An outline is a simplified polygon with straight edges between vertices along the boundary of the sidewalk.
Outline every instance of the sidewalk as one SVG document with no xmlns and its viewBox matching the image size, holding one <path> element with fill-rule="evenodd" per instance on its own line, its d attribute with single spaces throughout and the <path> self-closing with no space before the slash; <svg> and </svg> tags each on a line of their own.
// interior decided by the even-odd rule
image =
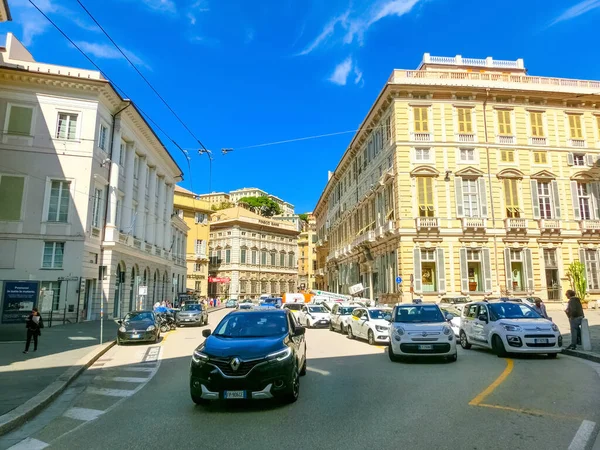
<svg viewBox="0 0 600 450">
<path fill-rule="evenodd" d="M 584 313 L 588 323 L 590 334 L 590 339 L 592 348 L 591 352 L 584 351 L 580 345 L 577 350 L 565 350 L 564 353 L 573 356 L 580 357 L 598 362 L 600 362 L 600 310 L 596 309 L 586 309 Z M 546 304 L 548 313 L 559 328 L 563 338 L 563 346 L 565 348 L 571 344 L 571 340 L 569 320 L 564 312 L 564 306 L 560 304 Z"/>
</svg>

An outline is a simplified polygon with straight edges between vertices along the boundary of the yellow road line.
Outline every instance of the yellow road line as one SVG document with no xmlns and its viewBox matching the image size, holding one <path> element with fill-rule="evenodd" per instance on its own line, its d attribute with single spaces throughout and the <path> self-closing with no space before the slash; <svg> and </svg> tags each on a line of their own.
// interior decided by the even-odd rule
<svg viewBox="0 0 600 450">
<path fill-rule="evenodd" d="M 483 391 L 474 398 L 469 403 L 470 406 L 477 406 L 481 404 L 485 398 L 489 396 L 498 386 L 504 382 L 513 369 L 514 363 L 512 359 L 506 359 L 507 365 L 501 375 L 491 384 Z"/>
<path fill-rule="evenodd" d="M 522 408 L 517 408 L 499 405 L 497 405 L 480 403 L 472 406 L 482 407 L 500 410 L 510 411 L 533 416 L 544 417 L 552 417 L 562 419 L 567 419 L 581 421 L 585 418 L 574 416 L 551 413 L 539 410 Z"/>
<path fill-rule="evenodd" d="M 161 346 L 166 341 L 168 337 L 172 332 L 176 331 L 178 330 L 172 330 L 168 332 L 164 334 L 163 333 L 163 337 L 161 341 Z"/>
</svg>

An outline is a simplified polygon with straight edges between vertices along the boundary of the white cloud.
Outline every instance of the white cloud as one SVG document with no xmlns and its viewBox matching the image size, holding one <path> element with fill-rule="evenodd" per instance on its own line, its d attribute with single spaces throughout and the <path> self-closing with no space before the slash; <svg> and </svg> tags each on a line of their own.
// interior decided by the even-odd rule
<svg viewBox="0 0 600 450">
<path fill-rule="evenodd" d="M 354 69 L 355 80 L 354 83 L 357 84 L 361 82 L 363 78 L 363 73 L 355 64 Z"/>
<path fill-rule="evenodd" d="M 352 72 L 354 75 L 354 84 L 359 84 L 362 80 L 363 74 L 356 64 L 353 60 L 351 56 L 349 56 L 343 61 L 337 65 L 328 80 L 333 83 L 341 86 L 345 86 L 348 82 L 348 78 Z"/>
<path fill-rule="evenodd" d="M 124 59 L 123 56 L 114 46 L 106 44 L 100 44 L 83 41 L 75 42 L 84 52 L 101 59 Z M 126 56 L 137 66 L 145 67 L 149 69 L 151 67 L 140 58 L 132 52 L 121 47 Z"/>
<path fill-rule="evenodd" d="M 188 12 L 186 16 L 189 20 L 191 25 L 195 25 L 196 23 L 196 17 L 193 13 L 189 12 Z"/>
<path fill-rule="evenodd" d="M 142 2 L 145 6 L 154 11 L 164 13 L 169 13 L 174 14 L 177 12 L 177 8 L 175 2 L 171 0 L 142 0 Z"/>
<path fill-rule="evenodd" d="M 297 55 L 305 55 L 310 53 L 329 38 L 335 31 L 337 25 L 340 24 L 343 28 L 347 28 L 347 22 L 350 11 L 348 10 L 343 14 L 334 18 L 328 23 L 325 26 L 319 35 L 315 38 L 316 39 Z"/>
<path fill-rule="evenodd" d="M 585 0 L 577 4 L 566 10 L 552 22 L 549 26 L 552 26 L 560 22 L 569 20 L 577 17 L 597 8 L 600 8 L 600 0 Z"/>
</svg>

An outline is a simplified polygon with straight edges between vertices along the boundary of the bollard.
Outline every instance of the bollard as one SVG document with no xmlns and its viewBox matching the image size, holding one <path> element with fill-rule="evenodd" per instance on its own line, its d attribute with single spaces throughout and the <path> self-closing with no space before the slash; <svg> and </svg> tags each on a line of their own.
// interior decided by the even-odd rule
<svg viewBox="0 0 600 450">
<path fill-rule="evenodd" d="M 588 320 L 585 318 L 582 319 L 581 328 L 581 338 L 582 346 L 584 351 L 591 351 L 591 345 L 589 328 L 588 324 Z"/>
</svg>

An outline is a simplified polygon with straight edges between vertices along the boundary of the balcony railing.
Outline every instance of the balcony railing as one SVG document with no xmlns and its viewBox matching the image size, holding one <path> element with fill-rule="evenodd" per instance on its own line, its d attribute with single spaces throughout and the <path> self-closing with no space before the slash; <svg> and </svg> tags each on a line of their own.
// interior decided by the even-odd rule
<svg viewBox="0 0 600 450">
<path fill-rule="evenodd" d="M 145 243 L 145 251 L 149 253 L 152 253 L 153 245 L 148 243 Z"/>
<path fill-rule="evenodd" d="M 502 135 L 498 135 L 500 136 L 497 136 L 497 143 L 500 144 L 507 144 L 511 145 L 515 144 L 516 141 L 515 136 Z"/>
<path fill-rule="evenodd" d="M 128 235 L 126 234 L 120 233 L 119 236 L 119 242 L 123 244 L 127 244 L 128 242 Z"/>
<path fill-rule="evenodd" d="M 467 217 L 463 218 L 462 219 L 462 226 L 463 230 L 471 229 L 474 230 L 485 229 L 486 225 L 486 219 L 483 218 Z"/>
<path fill-rule="evenodd" d="M 526 230 L 527 228 L 528 222 L 527 224 L 527 219 L 519 218 L 506 218 L 505 221 L 505 228 L 510 231 L 511 230 Z"/>
<path fill-rule="evenodd" d="M 560 231 L 560 220 L 556 219 L 540 219 L 539 222 L 539 227 L 541 231 Z"/>
<path fill-rule="evenodd" d="M 432 140 L 431 137 L 431 133 L 427 132 L 412 132 L 411 135 L 412 140 L 418 142 L 428 142 Z"/>
<path fill-rule="evenodd" d="M 419 217 L 417 218 L 416 219 L 416 227 L 418 231 L 423 230 L 427 230 L 438 229 L 439 227 L 439 222 L 438 218 L 434 217 Z"/>
<path fill-rule="evenodd" d="M 473 133 L 461 133 L 457 134 L 457 141 L 463 143 L 471 143 L 475 142 L 475 134 Z"/>
<path fill-rule="evenodd" d="M 595 233 L 600 232 L 600 220 L 584 220 L 580 221 L 580 228 L 582 232 L 591 232 Z"/>
<path fill-rule="evenodd" d="M 100 235 L 100 229 L 95 227 L 92 227 L 91 232 L 91 236 L 94 237 L 99 237 Z"/>
<path fill-rule="evenodd" d="M 386 234 L 391 234 L 395 232 L 395 226 L 394 221 L 390 220 L 388 220 L 383 226 L 383 232 Z"/>
<path fill-rule="evenodd" d="M 547 138 L 545 137 L 529 137 L 529 144 L 532 145 L 538 145 L 543 146 L 547 145 Z"/>
<path fill-rule="evenodd" d="M 586 146 L 585 140 L 583 139 L 568 139 L 568 144 L 570 147 L 583 148 Z"/>
<path fill-rule="evenodd" d="M 373 229 L 362 234 L 353 240 L 352 245 L 352 247 L 356 247 L 364 243 L 365 242 L 373 242 L 375 239 L 375 231 L 374 233 Z"/>
<path fill-rule="evenodd" d="M 135 248 L 140 249 L 141 249 L 141 241 L 138 239 L 134 238 L 134 242 L 133 244 Z"/>
</svg>

